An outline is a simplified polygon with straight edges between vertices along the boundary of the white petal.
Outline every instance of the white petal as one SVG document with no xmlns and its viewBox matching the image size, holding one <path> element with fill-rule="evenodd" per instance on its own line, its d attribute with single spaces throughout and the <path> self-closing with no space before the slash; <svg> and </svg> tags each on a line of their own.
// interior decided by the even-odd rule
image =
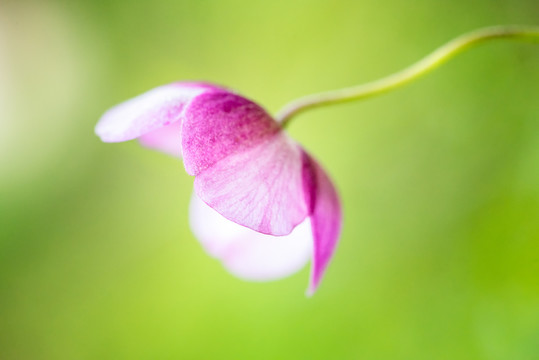
<svg viewBox="0 0 539 360">
<path fill-rule="evenodd" d="M 306 219 L 293 230 L 288 236 L 275 236 L 259 233 L 228 220 L 202 201 L 197 195 L 193 194 L 190 206 L 190 223 L 193 232 L 208 253 L 221 261 L 228 271 L 240 278 L 248 280 L 263 281 L 279 279 L 292 274 L 302 269 L 312 256 L 312 232 L 309 218 Z"/>
<path fill-rule="evenodd" d="M 220 91 L 219 87 L 203 83 L 173 83 L 155 88 L 120 104 L 107 111 L 101 118 L 96 126 L 95 131 L 102 141 L 107 142 L 119 142 L 134 139 L 165 126 L 181 121 L 182 111 L 186 104 L 197 96 L 207 92 Z"/>
</svg>

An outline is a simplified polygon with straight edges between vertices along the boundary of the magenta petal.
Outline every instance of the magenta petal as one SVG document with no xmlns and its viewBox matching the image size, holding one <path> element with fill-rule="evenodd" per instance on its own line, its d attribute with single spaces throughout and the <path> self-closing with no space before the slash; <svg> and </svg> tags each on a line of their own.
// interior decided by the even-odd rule
<svg viewBox="0 0 539 360">
<path fill-rule="evenodd" d="M 168 125 L 181 121 L 182 111 L 187 103 L 199 95 L 207 92 L 222 91 L 222 89 L 212 85 L 201 83 L 175 83 L 158 87 L 134 98 L 118 105 L 106 112 L 102 117 L 96 126 L 95 131 L 102 141 L 109 142 L 117 142 L 130 140 Z"/>
<path fill-rule="evenodd" d="M 308 209 L 304 197 L 302 171 L 301 149 L 283 133 L 279 132 L 259 145 L 227 157 L 219 161 L 196 176 L 194 184 L 197 195 L 209 205 L 230 220 L 264 234 L 279 235 L 289 234 L 293 228 L 304 220 L 308 213 Z"/>
<path fill-rule="evenodd" d="M 314 242 L 314 253 L 311 268 L 311 273 L 309 287 L 307 293 L 310 295 L 314 294 L 332 257 L 339 239 L 342 223 L 342 213 L 339 198 L 336 190 L 331 181 L 320 165 L 307 154 L 303 153 L 304 164 L 303 171 L 305 190 L 305 197 L 310 209 L 310 216 Z"/>
<path fill-rule="evenodd" d="M 204 94 L 193 100 L 185 110 L 182 128 L 182 149 L 186 171 L 191 175 L 196 175 L 228 156 L 242 152 L 269 140 L 280 130 L 278 123 L 272 118 L 258 105 L 247 99 L 229 92 L 220 92 Z M 255 158 L 250 158 L 255 162 Z"/>
<path fill-rule="evenodd" d="M 263 281 L 279 279 L 292 274 L 303 268 L 312 255 L 312 238 L 310 222 L 308 218 L 294 229 L 289 235 L 280 237 L 261 234 L 226 219 L 193 194 L 190 207 L 190 224 L 195 235 L 209 254 L 222 261 L 226 269 L 236 276 L 248 280 Z"/>
<path fill-rule="evenodd" d="M 185 111 L 182 127 L 182 149 L 184 162 L 187 172 L 195 176 L 195 191 L 200 198 L 226 218 L 256 231 L 273 235 L 286 235 L 307 216 L 307 208 L 303 194 L 301 149 L 280 130 L 279 124 L 264 111 L 261 107 L 249 100 L 231 93 L 220 92 L 200 95 L 189 104 Z"/>
</svg>

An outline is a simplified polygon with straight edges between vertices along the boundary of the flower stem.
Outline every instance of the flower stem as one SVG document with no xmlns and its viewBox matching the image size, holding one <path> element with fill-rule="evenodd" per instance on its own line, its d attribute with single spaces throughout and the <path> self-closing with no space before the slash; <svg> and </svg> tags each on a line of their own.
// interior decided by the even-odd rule
<svg viewBox="0 0 539 360">
<path fill-rule="evenodd" d="M 458 54 L 485 41 L 494 39 L 539 40 L 539 27 L 523 26 L 496 26 L 479 29 L 462 35 L 450 41 L 411 66 L 391 75 L 372 82 L 357 86 L 305 96 L 295 100 L 284 106 L 282 110 L 277 114 L 276 118 L 284 128 L 289 122 L 291 118 L 306 110 L 318 107 L 358 100 L 385 93 L 398 88 L 428 73 Z"/>
</svg>

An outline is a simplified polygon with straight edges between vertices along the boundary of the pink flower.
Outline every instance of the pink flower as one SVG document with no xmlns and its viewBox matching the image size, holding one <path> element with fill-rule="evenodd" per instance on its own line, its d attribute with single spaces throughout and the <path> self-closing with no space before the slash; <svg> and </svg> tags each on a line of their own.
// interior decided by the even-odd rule
<svg viewBox="0 0 539 360">
<path fill-rule="evenodd" d="M 318 163 L 283 131 L 279 123 L 257 104 L 224 88 L 204 83 L 175 83 L 156 88 L 115 107 L 103 115 L 96 127 L 96 132 L 104 142 L 119 142 L 138 138 L 143 145 L 182 157 L 187 172 L 194 177 L 194 193 L 190 208 L 190 222 L 194 232 L 208 253 L 221 260 L 229 271 L 242 278 L 254 280 L 270 280 L 286 276 L 302 268 L 308 260 L 312 260 L 310 281 L 308 293 L 312 294 L 318 286 L 338 242 L 342 218 L 338 195 L 331 181 Z"/>
</svg>

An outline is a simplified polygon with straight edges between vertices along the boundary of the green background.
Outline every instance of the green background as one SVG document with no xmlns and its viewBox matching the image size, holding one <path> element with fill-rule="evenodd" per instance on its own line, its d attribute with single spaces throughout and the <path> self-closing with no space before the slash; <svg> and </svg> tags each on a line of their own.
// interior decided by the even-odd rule
<svg viewBox="0 0 539 360">
<path fill-rule="evenodd" d="M 339 189 L 344 207 L 344 227 L 340 244 L 317 295 L 305 298 L 309 268 L 283 280 L 267 283 L 244 282 L 228 274 L 218 262 L 206 255 L 188 228 L 187 211 L 193 181 L 178 160 L 140 147 L 137 143 L 104 144 L 92 133 L 95 123 L 107 108 L 156 86 L 183 79 L 207 80 L 234 88 L 274 112 L 290 100 L 306 94 L 368 82 L 405 67 L 454 36 L 482 26 L 513 23 L 538 24 L 539 4 L 536 0 L 374 1 L 136 1 L 130 0 L 0 1 L 0 359 L 539 359 L 539 45 L 502 41 L 485 44 L 464 54 L 428 76 L 398 91 L 361 102 L 307 112 L 292 121 L 288 131 L 323 164 Z"/>
</svg>

